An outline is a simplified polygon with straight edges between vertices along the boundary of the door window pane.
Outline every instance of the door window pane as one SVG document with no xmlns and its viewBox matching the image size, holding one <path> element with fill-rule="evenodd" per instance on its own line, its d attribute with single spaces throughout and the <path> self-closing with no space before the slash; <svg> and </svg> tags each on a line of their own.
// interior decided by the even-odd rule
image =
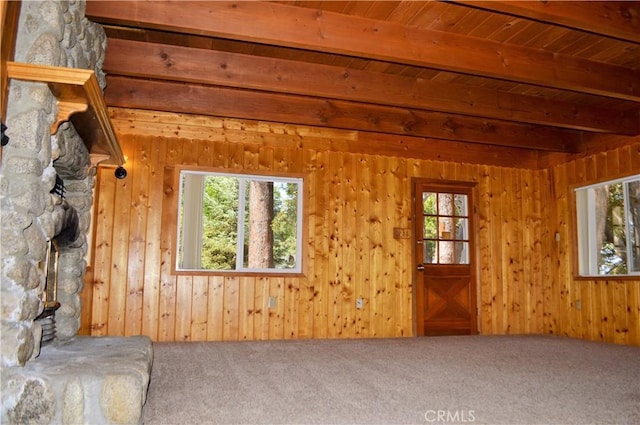
<svg viewBox="0 0 640 425">
<path fill-rule="evenodd" d="M 454 238 L 454 219 L 451 217 L 439 217 L 439 229 L 440 239 L 450 240 Z"/>
<path fill-rule="evenodd" d="M 456 218 L 455 221 L 455 232 L 454 239 L 459 240 L 468 240 L 468 219 L 466 218 Z"/>
<path fill-rule="evenodd" d="M 469 247 L 468 249 L 469 243 L 467 242 L 455 242 L 454 245 L 456 264 L 469 264 Z"/>
<path fill-rule="evenodd" d="M 449 241 L 440 241 L 438 247 L 439 247 L 438 260 L 438 264 L 456 264 L 457 262 L 455 256 L 454 243 Z"/>
<path fill-rule="evenodd" d="M 455 215 L 460 216 L 466 216 L 468 215 L 467 210 L 467 195 L 463 194 L 455 194 L 454 197 L 455 211 Z"/>
<path fill-rule="evenodd" d="M 423 211 L 425 215 L 437 215 L 436 204 L 436 193 L 428 192 L 423 192 Z"/>
<path fill-rule="evenodd" d="M 433 216 L 426 216 L 428 217 L 424 217 L 424 237 L 430 239 L 436 239 L 437 237 L 437 217 Z"/>
<path fill-rule="evenodd" d="M 423 262 L 427 264 L 432 264 L 437 263 L 437 242 L 433 240 L 428 240 L 424 242 L 424 257 Z"/>
</svg>

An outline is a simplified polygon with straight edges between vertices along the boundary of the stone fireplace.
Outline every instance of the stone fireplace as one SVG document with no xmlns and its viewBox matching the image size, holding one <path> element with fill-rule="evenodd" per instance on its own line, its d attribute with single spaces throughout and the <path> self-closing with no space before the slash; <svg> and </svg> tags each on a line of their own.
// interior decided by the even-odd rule
<svg viewBox="0 0 640 425">
<path fill-rule="evenodd" d="M 47 290 L 61 306 L 55 312 L 57 338 L 64 341 L 76 336 L 80 323 L 80 306 L 79 293 L 82 288 L 87 248 L 87 237 L 92 199 L 93 174 L 89 168 L 89 157 L 86 147 L 71 125 L 66 123 L 52 139 L 51 162 L 45 167 L 36 166 L 39 158 L 28 158 L 20 147 L 21 137 L 12 133 L 21 126 L 13 124 L 9 145 L 4 148 L 2 178 L 8 193 L 2 198 L 3 256 L 3 265 L 7 279 L 2 288 L 3 303 L 2 348 L 3 365 L 22 366 L 30 359 L 39 354 L 42 333 L 39 324 L 34 320 L 45 306 Z M 57 245 L 56 282 L 47 277 L 47 254 L 52 243 Z M 51 193 L 57 179 L 63 182 L 66 194 Z M 69 168 L 70 163 L 79 166 L 77 170 Z M 54 293 L 51 287 L 46 285 L 56 285 Z M 40 175 L 30 174 L 42 170 Z"/>
<path fill-rule="evenodd" d="M 6 119 L 8 143 L 2 147 L 2 163 L 0 171 L 1 237 L 1 324 L 2 408 L 0 423 L 138 423 L 145 399 L 152 356 L 150 339 L 144 337 L 120 338 L 78 337 L 82 309 L 80 295 L 85 275 L 95 171 L 87 146 L 91 141 L 83 140 L 69 121 L 53 128 L 57 115 L 57 101 L 47 84 L 11 80 Z M 85 1 L 29 1 L 21 2 L 14 61 L 18 62 L 94 70 L 101 88 L 106 84 L 102 68 L 107 38 L 101 26 L 86 20 Z M 57 263 L 51 263 L 53 253 Z M 54 320 L 55 335 L 51 329 Z"/>
</svg>

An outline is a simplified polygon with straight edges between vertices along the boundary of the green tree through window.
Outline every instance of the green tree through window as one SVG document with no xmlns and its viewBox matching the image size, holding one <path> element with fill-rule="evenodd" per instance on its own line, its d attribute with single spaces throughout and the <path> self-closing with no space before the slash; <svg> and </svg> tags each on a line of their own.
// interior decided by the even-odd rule
<svg viewBox="0 0 640 425">
<path fill-rule="evenodd" d="M 302 179 L 183 171 L 181 178 L 177 269 L 224 271 L 242 270 L 279 271 L 300 271 L 301 218 L 302 204 Z"/>
</svg>

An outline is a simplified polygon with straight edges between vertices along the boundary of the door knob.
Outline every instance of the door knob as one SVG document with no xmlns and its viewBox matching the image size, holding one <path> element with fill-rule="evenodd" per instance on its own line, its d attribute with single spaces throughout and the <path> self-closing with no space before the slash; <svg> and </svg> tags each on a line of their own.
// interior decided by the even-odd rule
<svg viewBox="0 0 640 425">
<path fill-rule="evenodd" d="M 424 264 L 418 264 L 417 266 L 417 270 L 420 271 L 424 271 Z"/>
</svg>

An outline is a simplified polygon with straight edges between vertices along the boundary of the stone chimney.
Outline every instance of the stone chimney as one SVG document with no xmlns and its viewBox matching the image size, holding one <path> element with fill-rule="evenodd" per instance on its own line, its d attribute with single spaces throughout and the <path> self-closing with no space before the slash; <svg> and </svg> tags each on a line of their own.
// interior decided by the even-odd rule
<svg viewBox="0 0 640 425">
<path fill-rule="evenodd" d="M 95 173 L 87 146 L 93 140 L 83 141 L 70 122 L 63 123 L 52 136 L 51 129 L 57 118 L 57 101 L 47 85 L 12 79 L 8 96 L 6 122 L 9 141 L 2 149 L 2 164 L 0 170 L 1 240 L 0 335 L 2 401 L 0 420 L 2 424 L 47 423 L 97 423 L 104 424 L 141 423 L 153 356 L 151 341 L 148 337 L 98 337 L 78 336 L 82 306 L 80 298 L 86 268 L 87 236 L 90 227 Z M 106 88 L 102 67 L 106 46 L 106 36 L 101 26 L 85 19 L 85 1 L 22 0 L 16 42 L 15 62 L 94 70 L 101 89 Z M 58 258 L 53 274 L 58 285 L 52 295 L 49 285 L 52 279 L 50 255 L 55 246 Z"/>
<path fill-rule="evenodd" d="M 55 135 L 49 133 L 57 113 L 56 100 L 46 84 L 11 80 L 6 121 L 9 143 L 3 147 L 0 179 L 2 272 L 1 291 L 2 306 L 1 327 L 1 361 L 3 367 L 21 366 L 39 354 L 41 331 L 34 319 L 43 311 L 42 295 L 44 289 L 45 273 L 43 265 L 49 241 L 61 230 L 60 212 L 63 202 L 76 210 L 79 219 L 80 235 L 61 249 L 58 280 L 60 308 L 56 313 L 57 333 L 59 339 L 73 338 L 79 330 L 81 308 L 79 298 L 86 264 L 84 259 L 87 251 L 86 233 L 89 227 L 94 173 L 90 166 L 89 154 L 83 141 L 70 123 L 63 123 Z M 85 19 L 85 1 L 22 1 L 14 61 L 94 70 L 103 89 L 105 82 L 102 66 L 106 44 L 106 36 L 101 26 Z M 58 194 L 51 193 L 57 178 L 64 182 L 65 192 L 64 199 Z"/>
</svg>

